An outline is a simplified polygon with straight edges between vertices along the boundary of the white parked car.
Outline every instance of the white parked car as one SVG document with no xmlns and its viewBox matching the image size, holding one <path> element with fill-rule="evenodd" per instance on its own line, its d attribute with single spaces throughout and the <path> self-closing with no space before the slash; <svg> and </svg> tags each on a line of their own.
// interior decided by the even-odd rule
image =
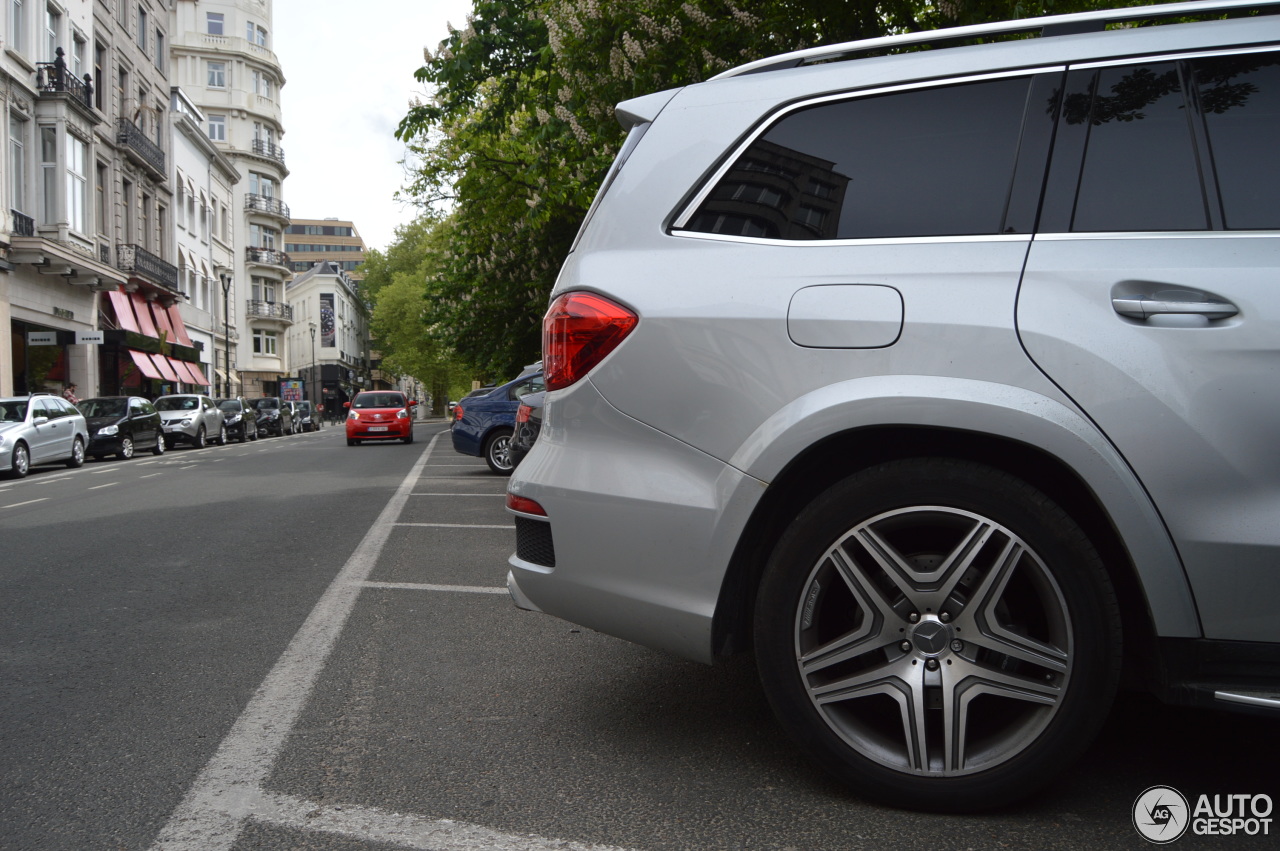
<svg viewBox="0 0 1280 851">
<path fill-rule="evenodd" d="M 0 398 L 0 471 L 14 478 L 25 478 L 33 465 L 59 462 L 73 468 L 81 466 L 84 462 L 89 436 L 85 418 L 74 405 L 59 397 L 46 394 Z"/>
</svg>

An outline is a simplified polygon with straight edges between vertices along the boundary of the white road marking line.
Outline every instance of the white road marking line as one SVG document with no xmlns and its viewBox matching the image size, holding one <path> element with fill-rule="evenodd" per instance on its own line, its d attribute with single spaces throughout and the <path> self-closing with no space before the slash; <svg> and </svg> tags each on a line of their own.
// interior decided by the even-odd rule
<svg viewBox="0 0 1280 851">
<path fill-rule="evenodd" d="M 232 848 L 271 768 L 302 711 L 361 590 L 359 584 L 368 577 L 437 441 L 433 438 L 290 643 L 157 838 L 152 849 L 174 851 L 214 851 Z"/>
<path fill-rule="evenodd" d="M 87 488 L 87 490 L 93 490 L 106 488 L 114 486 L 119 484 L 119 482 L 110 482 L 105 484 L 104 484 Z"/>
<path fill-rule="evenodd" d="M 502 493 L 493 494 L 491 493 L 441 493 L 431 492 L 429 493 L 414 493 L 410 496 L 452 497 L 471 496 L 483 496 L 499 498 L 504 498 L 506 494 Z"/>
<path fill-rule="evenodd" d="M 3 508 L 13 508 L 36 503 L 48 500 L 50 498 L 39 498 L 22 502 L 3 506 Z"/>
<path fill-rule="evenodd" d="M 511 531 L 515 531 L 515 525 L 460 524 L 430 523 L 398 522 L 392 525 L 403 527 L 451 528 L 472 529 L 499 529 Z"/>
<path fill-rule="evenodd" d="M 164 474 L 162 471 L 158 473 L 150 474 L 139 477 L 140 479 L 144 479 L 154 477 L 160 476 Z"/>
<path fill-rule="evenodd" d="M 559 851 L 625 851 L 619 847 L 543 838 L 535 835 L 505 833 L 470 823 L 403 814 L 359 805 L 323 806 L 288 795 L 264 793 L 249 801 L 250 817 L 259 822 L 309 831 L 354 837 L 366 841 L 424 851 Z"/>
<path fill-rule="evenodd" d="M 99 474 L 112 472 L 112 468 L 103 468 L 100 469 L 88 471 L 90 475 L 95 475 Z"/>
<path fill-rule="evenodd" d="M 493 594 L 507 594 L 508 590 L 504 587 L 459 586 L 415 583 L 408 583 L 365 581 L 362 586 L 368 588 L 376 588 L 398 590 L 411 590 Z"/>
</svg>

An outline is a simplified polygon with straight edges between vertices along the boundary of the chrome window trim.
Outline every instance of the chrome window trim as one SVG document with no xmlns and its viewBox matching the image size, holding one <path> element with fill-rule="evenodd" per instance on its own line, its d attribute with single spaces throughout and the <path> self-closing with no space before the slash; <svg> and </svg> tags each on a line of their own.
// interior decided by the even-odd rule
<svg viewBox="0 0 1280 851">
<path fill-rule="evenodd" d="M 1060 73 L 1068 69 L 1065 63 L 1032 68 L 946 78 L 876 87 L 864 90 L 850 91 L 810 98 L 790 104 L 774 113 L 742 142 L 733 151 L 707 180 L 670 226 L 672 232 L 682 231 L 701 205 L 724 176 L 752 144 L 778 122 L 795 111 L 826 103 L 845 101 L 879 95 L 929 88 L 933 88 L 998 79 L 1031 76 L 1046 73 Z M 802 242 L 816 242 L 827 244 L 844 240 L 798 240 Z M 776 240 L 789 245 L 797 240 Z"/>
<path fill-rule="evenodd" d="M 1201 239 L 1218 238 L 1269 239 L 1280 238 L 1280 230 L 1197 230 L 1193 231 L 1075 232 L 1066 233 L 1058 232 L 1035 234 L 1035 240 L 1042 241 L 1117 240 L 1128 239 Z"/>
<path fill-rule="evenodd" d="M 1087 70 L 1100 68 L 1152 63 L 1190 60 L 1223 56 L 1242 55 L 1257 53 L 1280 52 L 1280 44 L 1267 44 L 1269 45 L 1240 48 L 1214 49 L 1210 48 L 1203 51 L 1183 52 L 1171 54 L 1152 55 L 1105 60 L 1069 65 L 1070 70 Z"/>
<path fill-rule="evenodd" d="M 940 244 L 971 243 L 1030 243 L 1032 234 L 1001 234 L 871 238 L 824 240 L 794 240 L 707 233 L 695 231 L 673 230 L 669 235 L 676 237 L 737 243 L 799 248 L 804 247 L 838 247 L 847 246 Z"/>
</svg>

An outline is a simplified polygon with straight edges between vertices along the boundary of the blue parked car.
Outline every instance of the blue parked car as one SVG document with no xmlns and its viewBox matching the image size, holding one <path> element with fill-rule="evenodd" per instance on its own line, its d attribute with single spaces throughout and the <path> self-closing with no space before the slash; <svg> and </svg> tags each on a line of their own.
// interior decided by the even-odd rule
<svg viewBox="0 0 1280 851">
<path fill-rule="evenodd" d="M 510 475 L 514 467 L 511 457 L 510 448 L 520 396 L 543 391 L 545 387 L 539 363 L 537 371 L 526 372 L 514 380 L 477 395 L 465 397 L 454 409 L 451 432 L 454 449 L 460 453 L 484 458 L 492 471 L 500 475 Z"/>
</svg>

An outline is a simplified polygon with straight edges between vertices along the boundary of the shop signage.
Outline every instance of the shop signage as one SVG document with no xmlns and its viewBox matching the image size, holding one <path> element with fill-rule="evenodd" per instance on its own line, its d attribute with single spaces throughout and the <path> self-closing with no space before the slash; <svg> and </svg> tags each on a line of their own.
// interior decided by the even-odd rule
<svg viewBox="0 0 1280 851">
<path fill-rule="evenodd" d="M 104 341 L 104 334 L 100 331 L 90 331 L 92 332 L 76 331 L 76 344 L 82 344 L 101 345 Z"/>
<path fill-rule="evenodd" d="M 74 320 L 75 316 L 73 311 L 71 310 L 59 307 L 53 307 L 53 315 L 57 317 L 70 320 Z"/>
<path fill-rule="evenodd" d="M 31 346 L 57 345 L 57 331 L 49 331 L 47 332 L 28 332 L 27 337 L 27 344 Z"/>
</svg>

